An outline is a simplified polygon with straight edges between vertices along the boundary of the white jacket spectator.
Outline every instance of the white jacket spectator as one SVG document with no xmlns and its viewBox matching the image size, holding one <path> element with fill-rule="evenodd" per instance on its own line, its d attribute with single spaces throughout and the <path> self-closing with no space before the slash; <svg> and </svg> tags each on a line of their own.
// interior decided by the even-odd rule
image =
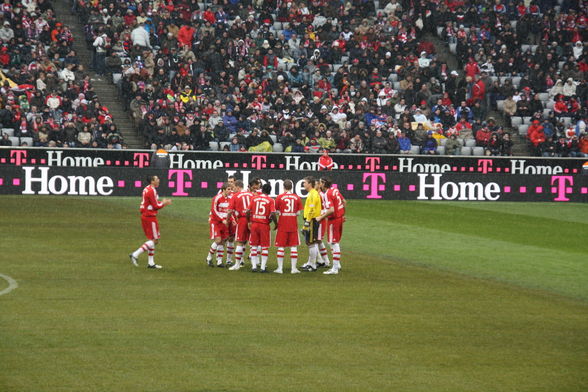
<svg viewBox="0 0 588 392">
<path fill-rule="evenodd" d="M 14 38 L 14 32 L 10 26 L 10 22 L 6 21 L 3 26 L 0 30 L 0 38 L 3 42 L 7 42 Z"/>
<path fill-rule="evenodd" d="M 566 82 L 563 87 L 563 95 L 570 97 L 576 95 L 576 84 L 572 78 L 568 78 Z"/>
<path fill-rule="evenodd" d="M 138 45 L 142 47 L 151 48 L 149 34 L 142 25 L 140 25 L 131 31 L 131 39 L 133 43 L 133 45 Z"/>
<path fill-rule="evenodd" d="M 67 83 L 67 82 L 74 81 L 75 79 L 75 73 L 72 71 L 73 65 L 68 65 L 68 67 L 64 68 L 59 74 L 60 79 L 61 79 Z"/>
</svg>

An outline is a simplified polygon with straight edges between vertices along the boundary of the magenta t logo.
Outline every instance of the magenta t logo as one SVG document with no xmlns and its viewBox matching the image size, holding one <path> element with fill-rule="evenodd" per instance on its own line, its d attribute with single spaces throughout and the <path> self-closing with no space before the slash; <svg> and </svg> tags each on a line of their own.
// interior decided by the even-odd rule
<svg viewBox="0 0 588 392">
<path fill-rule="evenodd" d="M 11 158 L 14 159 L 16 165 L 19 166 L 23 163 L 23 159 L 26 159 L 27 155 L 27 151 L 25 150 L 11 150 L 10 155 Z"/>
<path fill-rule="evenodd" d="M 149 166 L 149 153 L 134 153 L 133 158 L 134 160 L 133 165 L 138 167 L 141 168 L 148 166 Z"/>
<path fill-rule="evenodd" d="M 261 170 L 265 164 L 267 157 L 263 155 L 253 155 L 251 159 L 252 163 L 252 167 L 258 170 Z"/>
<path fill-rule="evenodd" d="M 376 170 L 376 166 L 377 164 L 377 169 L 379 169 L 380 159 L 379 157 L 366 157 L 365 160 L 365 164 L 370 166 L 369 167 L 370 172 L 374 172 Z"/>
<path fill-rule="evenodd" d="M 383 197 L 378 193 L 386 190 L 386 185 L 385 187 L 386 179 L 386 175 L 383 173 L 363 173 L 363 183 L 364 181 L 363 190 L 366 191 L 370 191 L 366 198 L 373 199 L 379 199 Z"/>
<path fill-rule="evenodd" d="M 480 167 L 482 168 L 482 172 L 483 174 L 487 174 L 488 173 L 488 169 L 492 167 L 493 163 L 493 160 L 491 159 L 479 159 L 478 162 L 478 167 Z"/>
<path fill-rule="evenodd" d="M 192 180 L 192 170 L 168 170 L 168 184 L 170 188 L 175 188 L 175 191 L 171 194 L 174 196 L 188 196 L 188 192 L 185 192 L 185 188 L 192 188 L 192 183 L 188 180 Z M 175 175 L 176 181 L 171 181 Z M 188 177 L 186 181 L 186 176 Z"/>
<path fill-rule="evenodd" d="M 565 195 L 572 193 L 573 190 L 571 186 L 573 186 L 573 176 L 552 176 L 551 181 L 551 185 L 556 187 L 551 188 L 553 193 L 557 193 L 557 197 L 553 200 L 558 201 L 569 201 L 569 198 Z M 570 188 L 567 186 L 569 181 Z"/>
</svg>

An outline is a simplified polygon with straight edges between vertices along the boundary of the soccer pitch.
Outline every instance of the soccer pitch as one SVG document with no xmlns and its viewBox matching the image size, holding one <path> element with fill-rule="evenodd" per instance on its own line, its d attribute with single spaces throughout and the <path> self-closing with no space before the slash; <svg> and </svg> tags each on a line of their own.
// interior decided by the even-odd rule
<svg viewBox="0 0 588 392">
<path fill-rule="evenodd" d="M 478 203 L 441 203 L 350 200 L 342 247 L 342 273 L 333 277 L 319 273 L 289 274 L 289 258 L 285 260 L 285 275 L 249 273 L 249 267 L 236 272 L 206 267 L 209 199 L 177 199 L 159 214 L 162 238 L 155 257 L 164 270 L 147 270 L 144 254 L 139 269 L 131 265 L 127 255 L 144 241 L 138 210 L 140 198 L 1 197 L 0 273 L 14 278 L 20 287 L 0 297 L 0 391 L 162 391 L 171 392 L 222 391 L 588 391 L 588 204 Z M 305 247 L 300 248 L 299 266 L 306 260 Z M 275 269 L 275 248 L 271 251 L 269 267 Z M 0 293 L 9 285 L 0 278 Z"/>
</svg>

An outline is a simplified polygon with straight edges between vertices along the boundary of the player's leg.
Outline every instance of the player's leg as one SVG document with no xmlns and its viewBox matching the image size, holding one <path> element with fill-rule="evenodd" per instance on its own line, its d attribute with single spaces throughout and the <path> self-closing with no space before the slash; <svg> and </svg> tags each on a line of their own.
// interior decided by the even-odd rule
<svg viewBox="0 0 588 392">
<path fill-rule="evenodd" d="M 208 256 L 207 254 L 206 261 L 208 266 L 213 267 L 213 263 L 212 261 L 215 256 L 217 249 L 219 245 L 222 241 L 220 231 L 218 225 L 214 223 L 210 223 L 210 237 L 213 241 L 209 249 Z"/>
<path fill-rule="evenodd" d="M 278 247 L 277 250 L 277 261 L 278 267 L 274 272 L 279 274 L 283 273 L 283 263 L 285 252 L 285 248 L 283 247 Z"/>
<path fill-rule="evenodd" d="M 301 272 L 297 269 L 297 265 L 298 255 L 297 246 L 292 246 L 294 247 L 290 247 L 291 268 L 291 273 L 294 274 L 300 273 Z"/>
<path fill-rule="evenodd" d="M 159 227 L 157 219 L 154 219 L 151 223 L 153 235 L 154 235 L 153 242 L 153 246 L 148 249 L 148 268 L 157 269 L 161 269 L 162 267 L 161 265 L 157 265 L 155 262 L 154 258 L 155 252 L 155 247 L 158 243 L 160 238 Z"/>
<path fill-rule="evenodd" d="M 227 255 L 226 262 L 227 266 L 231 266 L 232 265 L 232 261 L 235 248 L 234 245 L 234 237 L 230 237 L 227 241 L 226 246 L 226 251 Z"/>
<path fill-rule="evenodd" d="M 317 264 L 322 267 L 327 267 L 331 264 L 330 263 L 328 256 L 328 252 L 326 247 L 323 241 L 321 240 L 318 245 L 319 246 L 320 262 Z"/>
<path fill-rule="evenodd" d="M 252 268 L 252 272 L 256 272 L 259 270 L 257 269 L 259 262 L 259 256 L 258 251 L 259 239 L 260 241 L 257 225 L 256 223 L 253 223 L 251 227 L 250 242 L 250 248 Z"/>
<path fill-rule="evenodd" d="M 223 266 L 224 250 L 224 246 L 225 242 L 222 238 L 221 241 L 217 246 L 216 258 L 217 262 L 216 266 L 222 268 Z"/>
<path fill-rule="evenodd" d="M 341 258 L 341 254 L 340 241 L 342 233 L 342 219 L 336 219 L 329 225 L 329 236 L 328 240 L 330 245 L 333 257 L 333 264 L 332 268 L 324 272 L 324 274 L 337 274 L 341 268 L 340 260 Z"/>
<path fill-rule="evenodd" d="M 151 224 L 154 219 L 144 218 L 142 217 L 141 221 L 143 230 L 147 239 L 141 246 L 129 255 L 129 257 L 133 265 L 138 266 L 138 258 L 142 253 L 147 252 L 156 245 L 154 241 L 157 236 L 157 232 L 153 232 L 153 227 Z"/>
</svg>

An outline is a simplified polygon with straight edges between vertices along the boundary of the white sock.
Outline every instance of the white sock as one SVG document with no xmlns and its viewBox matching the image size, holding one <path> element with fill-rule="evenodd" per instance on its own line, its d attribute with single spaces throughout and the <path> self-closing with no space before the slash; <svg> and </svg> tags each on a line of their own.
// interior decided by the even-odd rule
<svg viewBox="0 0 588 392">
<path fill-rule="evenodd" d="M 132 254 L 134 258 L 138 258 L 142 253 L 147 251 L 155 245 L 153 241 L 152 240 L 148 240 Z"/>
<path fill-rule="evenodd" d="M 224 255 L 224 246 L 221 244 L 220 243 L 217 247 L 217 264 L 222 264 L 223 259 Z"/>
<path fill-rule="evenodd" d="M 235 262 L 236 264 L 240 264 L 241 260 L 242 260 L 244 248 L 242 245 L 238 245 L 236 248 L 235 253 Z"/>
<path fill-rule="evenodd" d="M 257 251 L 257 247 L 251 247 L 250 251 L 251 257 L 252 268 L 255 269 L 256 269 L 259 262 L 259 259 Z"/>
<path fill-rule="evenodd" d="M 155 264 L 154 259 L 154 255 L 155 251 L 154 247 L 150 247 L 148 251 L 148 265 L 153 265 Z"/>
<path fill-rule="evenodd" d="M 340 245 L 339 243 L 332 243 L 331 246 L 333 258 L 333 269 L 337 269 L 337 270 L 341 268 L 340 261 L 341 254 Z"/>
<path fill-rule="evenodd" d="M 232 259 L 234 251 L 234 243 L 232 242 L 227 242 L 227 248 L 226 246 L 227 252 L 227 259 L 226 257 L 227 263 L 232 261 Z"/>
<path fill-rule="evenodd" d="M 285 251 L 286 250 L 282 247 L 279 247 L 277 250 L 277 259 L 278 269 L 280 272 L 283 268 L 283 262 Z"/>
<path fill-rule="evenodd" d="M 213 257 L 216 252 L 218 246 L 219 245 L 215 242 L 214 241 L 210 247 L 208 255 L 206 259 L 208 260 L 206 261 L 211 261 Z"/>
<path fill-rule="evenodd" d="M 316 244 L 312 244 L 310 245 L 309 246 L 309 255 L 308 262 L 312 268 L 316 269 L 317 267 L 316 263 L 318 256 L 318 245 Z"/>
<path fill-rule="evenodd" d="M 325 265 L 329 265 L 330 263 L 328 256 L 328 252 L 326 247 L 323 242 L 320 242 L 319 245 L 320 256 L 321 262 L 327 264 Z"/>
<path fill-rule="evenodd" d="M 298 256 L 297 247 L 291 247 L 290 249 L 291 267 L 292 270 L 296 270 L 297 268 L 297 262 Z"/>
<path fill-rule="evenodd" d="M 261 254 L 261 267 L 264 271 L 266 269 L 267 265 L 268 258 L 269 254 L 269 248 L 267 247 L 262 247 Z"/>
</svg>

